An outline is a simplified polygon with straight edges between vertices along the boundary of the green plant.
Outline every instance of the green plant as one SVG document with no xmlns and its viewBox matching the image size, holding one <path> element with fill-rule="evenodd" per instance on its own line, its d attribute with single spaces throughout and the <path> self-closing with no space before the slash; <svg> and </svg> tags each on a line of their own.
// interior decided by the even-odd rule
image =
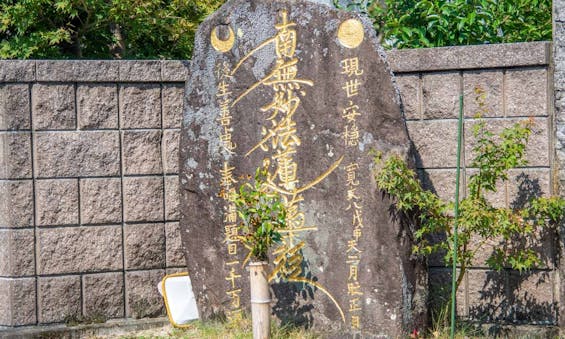
<svg viewBox="0 0 565 339">
<path fill-rule="evenodd" d="M 532 268 L 541 263 L 540 254 L 525 244 L 531 244 L 533 238 L 544 232 L 555 232 L 555 227 L 563 218 L 565 211 L 565 200 L 558 197 L 534 197 L 523 205 L 512 208 L 495 208 L 486 196 L 497 191 L 497 184 L 508 179 L 509 170 L 526 164 L 525 149 L 532 127 L 532 121 L 518 123 L 496 135 L 488 130 L 484 121 L 479 119 L 473 130 L 476 142 L 473 148 L 474 158 L 469 166 L 475 169 L 468 182 L 468 194 L 461 200 L 458 221 L 458 246 L 453 249 L 453 204 L 445 202 L 429 191 L 423 189 L 414 172 L 399 155 L 391 155 L 386 158 L 379 154 L 375 157 L 376 169 L 375 176 L 378 187 L 392 197 L 397 211 L 409 224 L 417 226 L 414 231 L 415 244 L 413 250 L 415 254 L 426 256 L 438 252 L 445 252 L 445 264 L 451 264 L 453 251 L 457 251 L 457 263 L 459 270 L 456 279 L 456 290 L 458 289 L 467 270 L 473 261 L 477 253 L 484 251 L 488 240 L 499 241 L 486 263 L 493 269 L 500 270 L 506 266 L 521 272 Z M 480 110 L 484 109 L 484 105 L 479 102 Z M 479 100 L 483 95 L 477 90 Z"/>
<path fill-rule="evenodd" d="M 101 59 L 122 58 L 139 59 L 162 58 L 189 59 L 192 52 L 194 34 L 199 23 L 209 14 L 221 5 L 225 0 L 196 0 L 192 1 L 178 0 L 4 0 L 0 2 L 0 59 L 54 58 L 58 59 L 77 58 L 90 58 Z"/>
<path fill-rule="evenodd" d="M 250 251 L 245 261 L 251 257 L 259 261 L 264 261 L 268 260 L 268 253 L 272 245 L 281 241 L 281 235 L 278 231 L 286 227 L 286 217 L 287 213 L 286 208 L 279 194 L 269 189 L 266 183 L 267 171 L 259 167 L 256 171 L 253 182 L 248 182 L 241 185 L 238 191 L 233 198 L 238 214 L 241 220 L 239 227 L 241 233 L 238 238 L 246 248 Z"/>
<path fill-rule="evenodd" d="M 523 0 L 509 1 L 487 0 L 442 0 L 438 1 L 422 0 L 354 0 L 348 2 L 348 8 L 363 12 L 371 18 L 374 26 L 382 40 L 384 46 L 390 48 L 407 48 L 434 47 L 491 43 L 502 43 L 528 41 L 551 40 L 552 24 L 552 4 L 550 0 Z M 335 4 L 339 6 L 339 0 L 334 0 Z"/>
</svg>

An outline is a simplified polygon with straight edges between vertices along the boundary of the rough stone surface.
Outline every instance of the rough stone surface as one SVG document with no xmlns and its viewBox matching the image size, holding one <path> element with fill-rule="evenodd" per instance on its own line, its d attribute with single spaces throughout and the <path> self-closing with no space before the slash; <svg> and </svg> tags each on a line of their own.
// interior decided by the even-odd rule
<svg viewBox="0 0 565 339">
<path fill-rule="evenodd" d="M 114 84 L 86 84 L 77 86 L 77 109 L 80 129 L 113 129 L 118 128 L 118 101 L 117 86 Z"/>
<path fill-rule="evenodd" d="M 504 117 L 503 101 L 502 97 L 503 93 L 503 72 L 500 70 L 481 70 L 479 71 L 469 71 L 463 73 L 464 113 L 466 117 L 474 117 L 479 113 L 483 118 L 492 117 Z"/>
<path fill-rule="evenodd" d="M 124 129 L 143 128 L 161 128 L 161 111 L 160 86 L 153 84 L 133 84 L 131 85 L 124 85 L 120 86 L 119 107 L 120 105 L 120 127 Z"/>
<path fill-rule="evenodd" d="M 113 272 L 111 273 L 87 274 L 82 276 L 83 302 L 83 314 L 86 318 L 93 317 L 102 317 L 107 319 L 124 317 L 124 280 L 123 273 L 119 272 Z"/>
<path fill-rule="evenodd" d="M 189 66 L 189 61 L 169 60 L 161 60 L 161 78 L 163 82 L 174 81 L 185 82 L 189 78 L 189 74 L 188 70 Z"/>
<path fill-rule="evenodd" d="M 34 255 L 35 251 L 34 246 L 34 234 L 33 230 L 25 229 L 27 230 L 0 230 L 0 275 L 5 277 L 28 276 L 35 274 L 35 270 L 34 266 L 35 262 Z"/>
<path fill-rule="evenodd" d="M 293 257 L 303 266 L 293 267 L 291 279 L 306 280 L 306 284 L 279 283 L 272 286 L 275 299 L 273 313 L 282 319 L 342 333 L 359 331 L 364 335 L 384 334 L 395 337 L 418 326 L 423 319 L 416 291 L 421 274 L 419 263 L 410 259 L 410 242 L 399 222 L 392 219 L 389 211 L 391 202 L 379 192 L 371 178 L 371 149 L 408 155 L 409 143 L 396 91 L 370 23 L 364 19 L 357 22 L 361 28 L 352 36 L 338 33 L 339 26 L 348 19 L 359 20 L 355 15 L 305 1 L 287 1 L 273 2 L 236 0 L 227 2 L 220 13 L 211 16 L 199 27 L 190 71 L 192 81 L 188 82 L 181 145 L 181 232 L 187 253 L 187 263 L 201 315 L 205 319 L 218 312 L 226 314 L 248 307 L 249 293 L 247 279 L 241 265 L 246 254 L 243 246 L 228 240 L 232 223 L 225 192 L 243 182 L 246 175 L 253 174 L 258 166 L 268 163 L 273 185 L 282 191 L 287 203 L 298 215 L 288 216 L 293 223 L 295 240 L 287 232 L 280 250 L 290 253 L 299 239 L 306 242 L 301 252 L 305 258 Z M 236 39 L 229 52 L 221 53 L 223 43 L 209 43 L 219 25 L 219 40 L 228 41 L 230 25 L 245 33 Z M 296 34 L 296 47 L 282 51 L 285 33 L 279 24 L 285 20 L 292 23 L 287 27 L 290 39 Z M 279 28 L 277 44 L 269 43 L 249 56 L 252 50 L 277 34 Z"/>
<path fill-rule="evenodd" d="M 555 156 L 554 160 L 558 167 L 557 173 L 553 175 L 554 181 L 553 185 L 558 187 L 556 193 L 565 198 L 565 93 L 565 23 L 563 22 L 565 17 L 565 0 L 555 0 L 553 3 L 553 15 L 554 20 L 553 27 L 553 52 L 554 70 L 552 75 L 554 95 L 554 104 L 555 108 L 554 119 L 555 123 L 554 138 Z M 565 328 L 565 303 L 561 302 L 565 299 L 565 279 L 560 279 L 555 285 L 558 291 L 556 299 L 561 301 L 556 307 L 559 315 L 557 324 L 562 328 Z M 565 261 L 561 260 L 558 265 L 559 276 L 563 277 L 565 273 Z M 565 254 L 562 246 L 560 246 L 558 255 L 563 258 Z M 563 233 L 561 233 L 561 239 L 563 239 Z"/>
<path fill-rule="evenodd" d="M 163 144 L 162 148 L 163 150 L 165 173 L 169 173 L 174 174 L 178 173 L 179 152 L 180 130 L 165 130 L 163 136 Z"/>
<path fill-rule="evenodd" d="M 0 178 L 5 179 L 9 179 L 30 178 L 32 174 L 31 171 L 31 138 L 30 133 L 24 132 L 13 133 L 7 132 L 0 132 L 0 159 Z"/>
<path fill-rule="evenodd" d="M 490 44 L 471 46 L 462 46 L 438 48 L 426 48 L 393 50 L 388 53 L 388 59 L 391 65 L 392 70 L 396 72 L 430 71 L 445 70 L 476 69 L 511 67 L 534 65 L 548 65 L 550 58 L 550 42 L 536 42 L 534 43 Z"/>
<path fill-rule="evenodd" d="M 165 314 L 164 304 L 161 297 L 156 288 L 157 284 L 161 281 L 165 274 L 165 270 L 159 269 L 160 270 L 134 271 L 126 272 L 125 278 L 126 284 L 126 316 L 135 318 L 150 317 L 155 317 Z"/>
<path fill-rule="evenodd" d="M 0 130 L 15 130 L 30 129 L 30 104 L 29 85 L 25 84 L 0 84 Z"/>
<path fill-rule="evenodd" d="M 561 0 L 556 0 L 552 2 L 553 4 L 553 17 L 554 23 L 561 23 L 565 22 L 565 3 Z M 553 39 L 556 39 L 557 34 L 555 34 Z M 561 30 L 556 31 L 560 33 L 563 31 Z"/>
<path fill-rule="evenodd" d="M 18 181 L 0 181 L 0 209 L 0 227 L 24 227 L 33 225 L 34 213 L 33 184 L 31 180 L 20 180 Z"/>
<path fill-rule="evenodd" d="M 33 127 L 37 130 L 43 130 L 76 129 L 75 99 L 75 90 L 73 85 L 69 84 L 34 84 L 32 88 L 32 99 L 33 105 L 32 109 L 33 115 Z"/>
<path fill-rule="evenodd" d="M 80 205 L 81 220 L 82 224 L 113 223 L 118 223 L 122 221 L 121 180 L 118 178 L 101 178 L 99 179 L 81 179 L 80 184 Z"/>
<path fill-rule="evenodd" d="M 77 319 L 81 312 L 81 289 L 80 276 L 43 277 L 38 277 L 38 291 L 39 321 L 42 323 L 63 322 L 67 319 Z"/>
<path fill-rule="evenodd" d="M 3 305 L 3 312 L 0 313 L 0 325 L 5 326 L 12 326 L 12 306 L 10 288 L 11 279 L 5 278 L 0 278 L 0 304 Z"/>
<path fill-rule="evenodd" d="M 35 278 L 0 278 L 0 305 L 2 305 L 2 312 L 0 312 L 0 326 L 18 326 L 35 324 L 37 320 L 36 317 L 36 306 L 35 299 L 36 291 Z"/>
<path fill-rule="evenodd" d="M 509 116 L 520 116 L 524 117 L 537 116 L 548 116 L 547 105 L 547 71 L 544 67 L 538 69 L 519 69 L 507 70 L 506 75 L 505 91 L 506 113 Z"/>
<path fill-rule="evenodd" d="M 89 131 L 87 132 L 52 132 L 36 133 L 34 142 L 35 152 L 35 169 L 37 177 L 66 177 L 89 176 L 109 176 L 120 175 L 120 164 L 119 131 Z"/>
<path fill-rule="evenodd" d="M 179 208 L 179 198 L 180 194 L 179 189 L 179 176 L 167 176 L 165 179 L 165 216 L 166 220 L 179 220 L 180 215 Z"/>
<path fill-rule="evenodd" d="M 87 272 L 122 269 L 122 253 L 121 226 L 90 226 L 88 227 L 74 227 L 42 229 L 38 231 L 37 240 L 38 274 L 57 274 L 77 272 Z"/>
<path fill-rule="evenodd" d="M 541 324 L 553 324 L 556 319 L 556 312 L 553 283 L 554 279 L 552 272 L 544 271 L 534 271 L 530 273 L 521 273 L 510 271 L 499 271 L 471 270 L 468 277 L 469 289 L 469 318 L 488 322 L 499 321 L 518 323 Z"/>
<path fill-rule="evenodd" d="M 527 144 L 525 157 L 528 163 L 527 165 L 535 167 L 549 165 L 549 150 L 550 144 L 549 135 L 548 118 L 537 117 L 531 118 L 533 123 L 532 127 L 532 131 Z M 465 129 L 465 162 L 468 167 L 475 156 L 472 149 L 476 144 L 473 134 L 473 125 L 476 123 L 473 119 L 465 122 L 464 131 Z M 516 118 L 497 121 L 497 123 L 487 124 L 486 129 L 496 134 L 501 133 L 504 128 L 510 127 L 517 123 L 522 123 L 526 121 L 526 118 Z M 457 140 L 455 138 L 451 140 Z"/>
<path fill-rule="evenodd" d="M 444 201 L 454 201 L 454 197 L 456 184 L 456 171 L 451 169 L 447 170 L 435 170 L 432 169 L 424 171 L 419 171 L 419 177 L 424 188 L 433 192 L 437 195 Z M 462 199 L 464 192 L 463 185 L 460 185 L 460 196 Z M 463 173 L 461 173 L 461 180 L 463 177 Z"/>
<path fill-rule="evenodd" d="M 420 168 L 443 168 L 456 166 L 457 124 L 457 120 L 452 121 L 435 121 L 417 122 L 415 121 L 407 122 L 410 138 L 414 144 L 416 152 L 416 165 Z"/>
<path fill-rule="evenodd" d="M 105 82 L 118 80 L 118 62 L 114 61 L 98 60 L 64 60 L 39 60 L 36 62 L 37 68 L 37 81 L 66 81 L 73 82 L 78 81 L 95 82 L 100 81 Z"/>
<path fill-rule="evenodd" d="M 36 216 L 38 225 L 58 225 L 79 224 L 79 203 L 78 180 L 74 179 L 65 179 L 63 180 L 37 180 L 36 185 L 35 197 L 36 203 Z"/>
<path fill-rule="evenodd" d="M 134 61 L 119 61 L 119 80 L 122 81 L 150 82 L 157 82 L 161 80 L 161 62 L 157 60 L 136 60 Z"/>
<path fill-rule="evenodd" d="M 458 72 L 441 72 L 439 73 L 432 73 L 424 75 L 422 79 L 423 95 L 423 115 L 424 119 L 451 118 L 458 118 L 460 87 L 460 76 Z"/>
<path fill-rule="evenodd" d="M 551 192 L 550 182 L 551 174 L 549 167 L 544 169 L 517 169 L 509 171 L 508 194 L 510 207 L 515 208 L 522 208 L 526 202 L 535 197 L 549 196 Z"/>
<path fill-rule="evenodd" d="M 0 68 L 0 82 L 14 82 L 33 81 L 36 79 L 35 72 L 35 61 L 27 60 L 1 60 L 2 64 Z"/>
<path fill-rule="evenodd" d="M 181 128 L 183 107 L 184 86 L 174 84 L 176 85 L 165 86 L 162 91 L 163 109 L 163 128 Z"/>
<path fill-rule="evenodd" d="M 169 222 L 165 224 L 166 242 L 166 261 L 167 267 L 178 266 L 183 266 L 184 270 L 186 265 L 186 260 L 184 254 L 184 250 L 182 245 L 179 222 Z"/>
<path fill-rule="evenodd" d="M 396 82 L 399 88 L 405 115 L 407 120 L 418 120 L 422 118 L 421 111 L 421 83 L 419 75 L 404 75 L 396 77 Z"/>
<path fill-rule="evenodd" d="M 140 269 L 161 268 L 165 268 L 165 232 L 163 223 L 156 223 L 152 224 L 127 224 L 124 228 L 125 262 L 126 269 Z"/>
<path fill-rule="evenodd" d="M 157 174 L 163 172 L 161 150 L 162 133 L 159 129 L 155 131 L 125 131 L 122 135 L 122 153 L 124 173 L 127 175 L 144 174 Z"/>
<path fill-rule="evenodd" d="M 147 221 L 160 221 L 164 220 L 163 200 L 163 177 L 127 177 L 123 179 L 124 195 L 124 217 L 126 222 Z"/>
<path fill-rule="evenodd" d="M 554 324 L 557 318 L 556 307 L 557 298 L 555 297 L 556 292 L 554 287 L 555 273 L 550 271 L 535 271 L 528 274 L 521 274 L 517 272 L 510 272 L 508 277 L 509 283 L 508 287 L 510 303 L 509 315 L 510 321 L 517 323 L 540 324 Z"/>
<path fill-rule="evenodd" d="M 186 267 L 178 268 L 180 267 L 175 267 L 171 268 L 167 268 L 166 270 L 166 273 L 167 275 L 181 273 L 187 272 Z"/>
<path fill-rule="evenodd" d="M 506 271 L 469 270 L 467 274 L 467 282 L 468 308 L 468 317 L 472 319 L 484 319 L 481 321 L 490 322 L 503 321 L 507 316 L 507 312 L 511 305 L 507 297 L 506 287 L 507 285 L 507 276 Z"/>
</svg>

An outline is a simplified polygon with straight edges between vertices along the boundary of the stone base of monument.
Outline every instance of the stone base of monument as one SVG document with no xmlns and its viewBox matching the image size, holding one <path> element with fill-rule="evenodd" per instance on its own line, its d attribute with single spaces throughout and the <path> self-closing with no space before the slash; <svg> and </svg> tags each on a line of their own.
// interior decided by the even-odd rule
<svg viewBox="0 0 565 339">
<path fill-rule="evenodd" d="M 251 262 L 248 266 L 250 277 L 251 310 L 252 314 L 253 338 L 256 339 L 265 339 L 270 337 L 270 306 L 271 300 L 268 280 L 267 276 L 268 264 L 267 262 Z"/>
</svg>

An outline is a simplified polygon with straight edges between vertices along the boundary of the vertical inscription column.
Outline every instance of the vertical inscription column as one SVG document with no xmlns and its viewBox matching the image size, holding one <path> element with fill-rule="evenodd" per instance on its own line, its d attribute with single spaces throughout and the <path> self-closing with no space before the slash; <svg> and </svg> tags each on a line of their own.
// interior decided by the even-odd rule
<svg viewBox="0 0 565 339">
<path fill-rule="evenodd" d="M 225 278 L 228 284 L 227 294 L 231 300 L 230 304 L 230 308 L 227 314 L 228 319 L 232 320 L 241 314 L 240 304 L 241 286 L 241 263 L 238 256 L 239 246 L 236 208 L 232 198 L 236 192 L 234 186 L 237 182 L 233 174 L 234 167 L 230 164 L 229 157 L 224 157 L 223 165 L 220 171 L 220 197 L 225 203 L 223 217 L 225 240 L 228 260 L 225 264 L 228 274 Z M 221 151 L 227 155 L 233 154 L 236 148 L 235 144 L 232 140 L 232 134 L 233 130 L 231 123 L 233 118 L 230 111 L 231 97 L 230 83 L 232 80 L 230 63 L 223 61 L 217 65 L 216 74 L 218 82 L 217 87 L 218 91 L 216 95 L 220 110 L 220 114 L 217 120 L 221 128 L 220 140 L 221 146 Z"/>
<path fill-rule="evenodd" d="M 358 331 L 362 326 L 361 321 L 363 292 L 359 279 L 359 268 L 363 251 L 362 237 L 363 221 L 363 201 L 357 190 L 360 183 L 358 177 L 359 164 L 353 158 L 344 167 L 346 200 L 348 205 L 345 214 L 350 216 L 351 223 L 348 227 L 349 238 L 346 251 L 347 279 L 347 294 L 349 303 L 348 312 L 348 320 L 350 328 Z M 364 72 L 357 56 L 342 58 L 338 67 L 341 71 L 341 83 L 346 100 L 340 104 L 343 127 L 342 137 L 346 153 L 354 152 L 359 146 L 359 139 L 364 131 L 358 127 L 357 118 L 363 115 L 360 111 L 356 101 L 363 86 L 361 76 Z M 353 53 L 363 40 L 364 36 L 362 23 L 355 19 L 348 19 L 341 24 L 338 30 L 338 42 Z"/>
</svg>

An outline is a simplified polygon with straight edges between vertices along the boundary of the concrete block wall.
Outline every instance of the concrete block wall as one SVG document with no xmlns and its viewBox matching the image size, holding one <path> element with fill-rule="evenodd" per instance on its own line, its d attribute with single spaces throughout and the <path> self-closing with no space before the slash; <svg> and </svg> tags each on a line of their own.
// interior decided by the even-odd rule
<svg viewBox="0 0 565 339">
<path fill-rule="evenodd" d="M 185 269 L 185 260 L 180 249 L 178 198 L 178 141 L 182 116 L 184 83 L 187 78 L 186 62 L 176 61 L 0 61 L 0 326 L 15 326 L 98 319 L 164 315 L 162 303 L 155 286 L 166 273 Z"/>
<path fill-rule="evenodd" d="M 556 155 L 555 162 L 560 169 L 557 174 L 557 180 L 559 184 L 559 194 L 565 198 L 565 0 L 553 0 L 553 61 L 554 73 L 553 82 L 555 113 L 555 141 Z M 561 258 L 565 258 L 565 249 L 562 247 L 565 242 L 565 225 L 562 225 L 560 242 L 562 245 L 560 254 Z M 565 261 L 562 260 L 559 267 L 559 271 L 562 277 L 565 275 Z M 558 286 L 561 291 L 565 291 L 565 279 L 561 279 Z M 565 328 L 565 316 L 559 317 L 559 324 L 561 328 Z M 560 303 L 559 308 L 560 314 L 565 314 L 565 303 Z"/>
<path fill-rule="evenodd" d="M 188 77 L 185 61 L 0 61 L 0 327 L 51 323 L 77 319 L 143 317 L 164 314 L 155 286 L 165 273 L 184 270 L 178 226 L 178 137 L 182 114 L 184 82 Z M 535 131 L 528 147 L 529 166 L 516 170 L 493 199 L 497 206 L 512 206 L 523 188 L 541 194 L 555 193 L 554 138 L 549 43 L 533 43 L 393 51 L 388 54 L 391 67 L 396 74 L 405 108 L 408 128 L 418 154 L 417 166 L 423 182 L 445 199 L 452 199 L 455 187 L 455 147 L 459 95 L 463 93 L 465 104 L 465 140 L 463 185 L 473 170 L 469 165 L 472 140 L 470 132 L 476 107 L 473 88 L 479 84 L 485 91 L 488 110 L 485 119 L 494 130 L 531 117 L 535 120 Z M 497 274 L 486 269 L 484 252 L 467 276 L 459 294 L 459 313 L 465 315 L 495 314 L 494 320 L 514 322 L 555 323 L 557 317 L 556 306 L 559 299 L 558 272 L 553 265 L 557 246 L 548 241 L 546 266 L 524 277 L 509 270 Z M 433 289 L 450 282 L 449 272 L 437 258 L 431 258 L 430 282 Z"/>
<path fill-rule="evenodd" d="M 457 129 L 459 106 L 459 96 L 463 94 L 464 108 L 464 149 L 462 155 L 461 187 L 465 187 L 467 181 L 475 170 L 470 165 L 473 158 L 472 149 L 474 142 L 472 126 L 476 123 L 475 115 L 479 109 L 475 89 L 478 85 L 486 93 L 484 118 L 490 131 L 499 132 L 503 128 L 526 119 L 533 119 L 534 127 L 527 148 L 528 166 L 511 171 L 508 182 L 501 183 L 497 193 L 489 197 L 496 207 L 517 207 L 527 196 L 557 194 L 557 168 L 554 164 L 554 133 L 551 58 L 551 44 L 547 42 L 530 43 L 489 45 L 392 51 L 389 55 L 391 66 L 396 75 L 404 105 L 409 133 L 417 152 L 416 164 L 420 177 L 426 186 L 445 200 L 453 201 L 455 192 Z M 458 314 L 479 320 L 515 323 L 556 324 L 559 298 L 558 275 L 555 264 L 559 249 L 553 239 L 544 239 L 537 245 L 543 255 L 544 265 L 528 274 L 520 274 L 509 269 L 498 272 L 489 271 L 486 262 L 496 244 L 495 240 L 488 244 L 487 249 L 478 253 L 477 259 L 465 278 L 458 296 Z M 434 299 L 440 291 L 449 292 L 451 269 L 446 267 L 439 256 L 430 258 L 430 292 Z M 467 193 L 461 188 L 460 197 Z"/>
</svg>

